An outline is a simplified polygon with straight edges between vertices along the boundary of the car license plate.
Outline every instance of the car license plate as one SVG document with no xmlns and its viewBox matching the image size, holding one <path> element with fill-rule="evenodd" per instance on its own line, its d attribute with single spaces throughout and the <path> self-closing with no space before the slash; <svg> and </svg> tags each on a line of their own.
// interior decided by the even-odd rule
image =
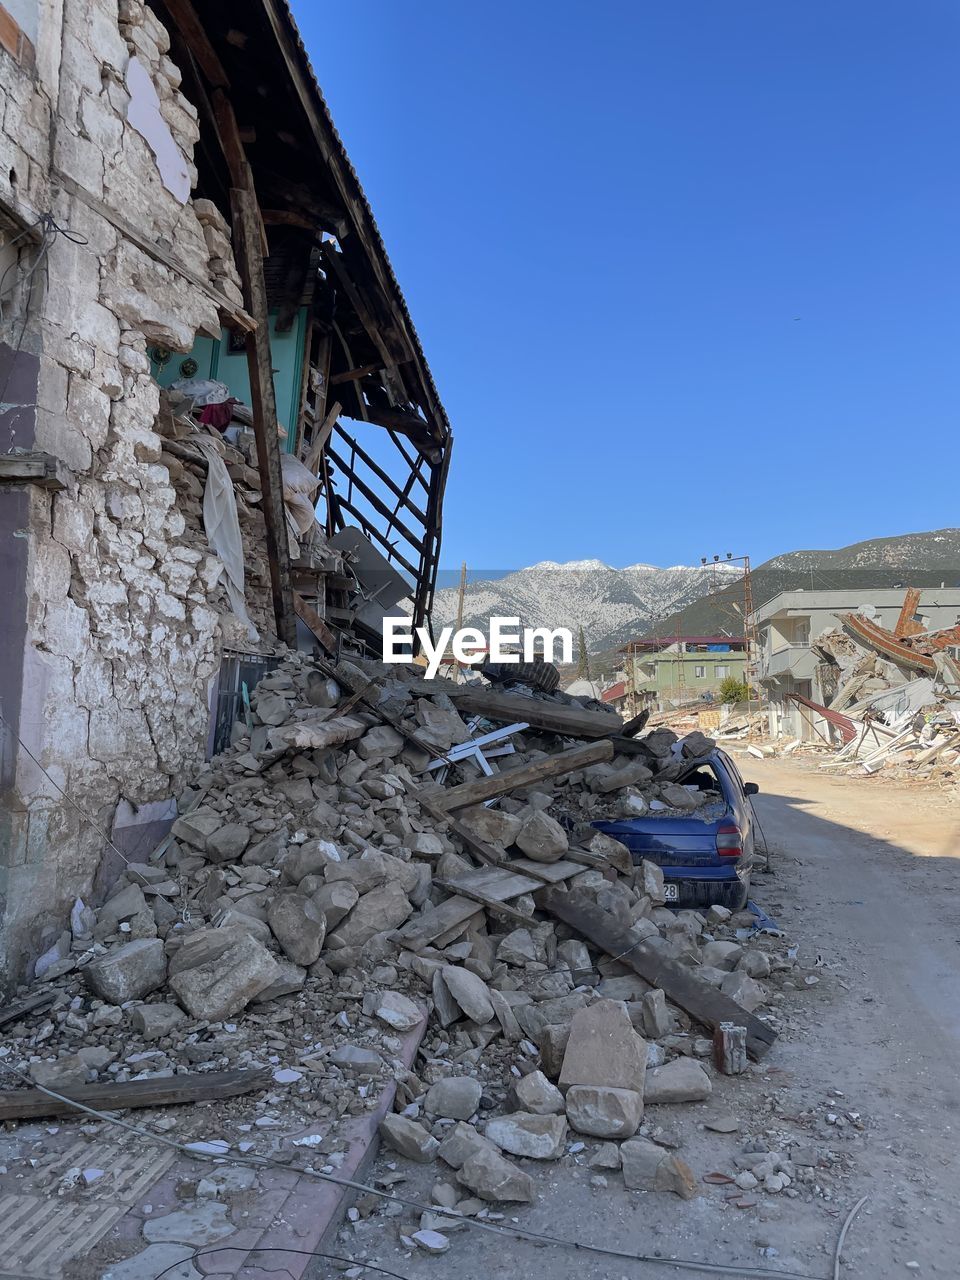
<svg viewBox="0 0 960 1280">
<path fill-rule="evenodd" d="M 664 895 L 667 902 L 679 900 L 679 888 L 678 884 L 668 882 L 664 884 Z"/>
</svg>

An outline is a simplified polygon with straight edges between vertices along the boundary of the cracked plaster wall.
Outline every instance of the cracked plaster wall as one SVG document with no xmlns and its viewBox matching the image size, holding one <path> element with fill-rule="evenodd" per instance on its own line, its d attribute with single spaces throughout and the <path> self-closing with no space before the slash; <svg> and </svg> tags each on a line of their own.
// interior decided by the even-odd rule
<svg viewBox="0 0 960 1280">
<path fill-rule="evenodd" d="M 238 639 L 214 602 L 222 565 L 188 538 L 154 427 L 160 399 L 145 350 L 150 341 L 188 352 L 198 332 L 220 333 L 220 321 L 210 297 L 139 250 L 81 197 L 57 185 L 60 173 L 208 280 L 211 252 L 193 207 L 169 190 L 156 164 L 157 136 L 148 141 L 128 120 L 127 68 L 132 56 L 150 73 L 163 119 L 194 185 L 193 148 L 199 136 L 195 108 L 178 92 L 180 74 L 168 56 L 169 39 L 153 13 L 137 0 L 46 0 L 41 4 L 35 77 L 4 63 L 0 149 L 13 160 L 0 171 L 0 190 L 36 211 L 48 209 L 83 245 L 59 235 L 48 252 L 48 282 L 29 341 L 41 353 L 32 442 L 19 430 L 16 446 L 41 449 L 62 459 L 75 478 L 66 491 L 21 490 L 6 547 L 27 585 L 8 606 L 23 613 L 26 639 L 19 665 L 19 706 L 5 705 L 23 740 L 57 784 L 108 832 L 120 801 L 136 808 L 168 797 L 203 756 L 208 724 L 208 696 L 224 637 Z M 22 977 L 42 945 L 45 928 L 59 927 L 75 895 L 90 892 L 105 845 L 22 750 L 12 760 L 8 736 L 0 811 L 0 985 Z"/>
</svg>

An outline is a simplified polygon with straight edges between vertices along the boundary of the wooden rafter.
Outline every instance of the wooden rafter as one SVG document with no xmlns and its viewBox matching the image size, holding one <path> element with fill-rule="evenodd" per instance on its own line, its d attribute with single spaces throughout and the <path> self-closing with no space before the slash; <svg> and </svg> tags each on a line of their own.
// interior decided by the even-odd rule
<svg viewBox="0 0 960 1280">
<path fill-rule="evenodd" d="M 238 261 L 246 304 L 257 323 L 256 331 L 247 335 L 246 343 L 253 415 L 275 618 L 278 636 L 291 648 L 296 648 L 296 627 L 284 506 L 277 417 L 270 348 L 267 301 L 260 247 L 260 227 L 254 194 L 249 190 L 234 188 L 230 194 Z"/>
</svg>

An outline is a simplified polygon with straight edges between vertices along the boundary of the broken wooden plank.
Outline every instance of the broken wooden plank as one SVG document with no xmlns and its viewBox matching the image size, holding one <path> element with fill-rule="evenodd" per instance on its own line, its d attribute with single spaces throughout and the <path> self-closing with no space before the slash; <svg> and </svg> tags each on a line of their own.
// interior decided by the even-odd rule
<svg viewBox="0 0 960 1280">
<path fill-rule="evenodd" d="M 577 862 L 583 866 L 603 871 L 612 870 L 626 876 L 632 875 L 636 869 L 627 847 L 610 855 L 597 854 L 580 847 L 570 847 L 564 855 L 565 859 Z"/>
<path fill-rule="evenodd" d="M 58 993 L 55 989 L 51 988 L 26 997 L 0 1008 L 0 1026 L 15 1022 L 32 1012 L 38 1011 L 53 1003 Z"/>
<path fill-rule="evenodd" d="M 461 896 L 456 896 L 447 899 L 432 912 L 417 917 L 397 930 L 393 936 L 403 947 L 415 951 L 440 940 L 443 936 L 458 928 L 464 928 L 473 916 L 481 917 L 481 910 L 476 902 Z"/>
<path fill-rule="evenodd" d="M 459 928 L 463 928 L 472 917 L 478 915 L 478 904 L 474 897 L 468 898 L 461 892 L 462 888 L 498 903 L 541 889 L 545 882 L 551 884 L 579 873 L 581 869 L 577 864 L 563 860 L 550 864 L 535 864 L 526 859 L 518 859 L 501 867 L 489 868 L 458 877 L 447 886 L 456 896 L 447 899 L 428 915 L 415 917 L 392 935 L 405 947 L 416 950 L 439 940 Z"/>
<path fill-rule="evenodd" d="M 0 483 L 27 483 L 57 491 L 61 491 L 67 488 L 71 481 L 71 474 L 62 461 L 49 454 L 37 451 L 31 452 L 0 454 Z"/>
<path fill-rule="evenodd" d="M 76 181 L 58 169 L 54 170 L 58 185 L 80 200 L 104 219 L 140 250 L 155 261 L 188 282 L 207 296 L 216 304 L 222 318 L 226 319 L 232 327 L 239 329 L 246 333 L 254 330 L 258 322 L 243 308 L 238 305 L 159 244 L 152 241 L 114 210 L 80 186 Z"/>
<path fill-rule="evenodd" d="M 454 701 L 459 709 L 470 711 L 490 719 L 510 723 L 523 720 L 532 728 L 578 738 L 601 738 L 622 732 L 622 722 L 619 716 L 567 705 L 547 699 L 512 693 L 503 693 L 489 688 L 470 685 L 456 685 L 451 682 L 424 680 L 413 685 L 413 691 L 428 694 L 447 693 Z"/>
<path fill-rule="evenodd" d="M 620 732 L 625 737 L 632 738 L 646 726 L 651 714 L 651 709 L 647 707 L 629 721 L 624 724 Z"/>
<path fill-rule="evenodd" d="M 334 402 L 324 419 L 314 433 L 310 448 L 304 462 L 305 467 L 315 475 L 318 471 L 322 454 L 328 442 L 342 410 L 340 402 Z"/>
<path fill-rule="evenodd" d="M 481 861 L 488 865 L 497 865 L 502 863 L 506 856 L 505 851 L 482 840 L 466 825 L 452 815 L 445 812 L 433 803 L 433 799 L 422 790 L 410 787 L 407 794 L 418 803 L 438 824 L 443 824 L 467 846 Z"/>
<path fill-rule="evenodd" d="M 71 1100 L 98 1110 L 116 1110 L 185 1104 L 237 1096 L 273 1086 L 272 1073 L 264 1069 L 256 1069 L 177 1075 L 116 1083 L 112 1082 L 60 1087 L 56 1092 Z M 0 1122 L 54 1115 L 76 1114 L 77 1109 L 68 1102 L 50 1097 L 39 1088 L 0 1092 Z"/>
<path fill-rule="evenodd" d="M 500 866 L 487 868 L 459 876 L 451 882 L 452 890 L 458 893 L 468 889 L 500 902 L 537 890 L 544 884 L 553 885 L 581 872 L 579 864 L 563 859 L 553 863 L 539 863 L 528 859 L 518 858 Z"/>
<path fill-rule="evenodd" d="M 607 739 L 572 748 L 526 765 L 454 787 L 437 794 L 434 802 L 441 810 L 453 810 L 484 802 L 516 789 L 553 777 L 562 776 L 596 763 L 611 760 L 615 751 L 612 742 Z"/>
<path fill-rule="evenodd" d="M 296 648 L 296 629 L 283 489 L 277 414 L 269 334 L 269 314 L 261 248 L 259 212 L 254 195 L 249 189 L 235 187 L 230 190 L 234 243 L 245 303 L 256 322 L 256 329 L 245 338 L 253 423 L 262 497 L 261 501 L 270 574 L 273 607 L 278 637 L 292 649 Z"/>
<path fill-rule="evenodd" d="M 755 1059 L 761 1059 L 774 1044 L 778 1033 L 731 998 L 697 978 L 694 970 L 662 955 L 647 943 L 635 943 L 630 931 L 621 929 L 610 914 L 582 895 L 553 889 L 540 896 L 540 904 L 543 909 L 575 930 L 579 935 L 634 971 L 641 978 L 664 991 L 669 999 L 713 1032 L 724 1022 L 746 1027 L 748 1053 Z"/>
<path fill-rule="evenodd" d="M 450 881 L 435 877 L 431 883 L 458 896 L 466 898 L 476 903 L 494 914 L 503 916 L 525 927 L 529 926 L 531 922 L 530 917 L 504 903 L 498 901 L 485 895 L 479 891 L 464 887 L 462 880 Z"/>
<path fill-rule="evenodd" d="M 293 607 L 296 615 L 310 631 L 324 650 L 333 655 L 336 651 L 336 638 L 334 634 L 310 603 L 299 593 L 299 592 L 293 591 Z"/>
</svg>

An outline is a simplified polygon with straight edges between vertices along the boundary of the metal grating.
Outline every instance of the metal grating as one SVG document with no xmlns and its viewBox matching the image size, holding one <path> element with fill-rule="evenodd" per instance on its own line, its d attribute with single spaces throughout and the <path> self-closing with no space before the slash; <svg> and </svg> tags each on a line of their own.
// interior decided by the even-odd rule
<svg viewBox="0 0 960 1280">
<path fill-rule="evenodd" d="M 59 1280 L 64 1263 L 93 1247 L 162 1174 L 171 1166 L 176 1154 L 172 1151 L 142 1150 L 142 1144 L 132 1135 L 95 1142 L 80 1141 L 67 1149 L 45 1173 L 51 1184 L 42 1194 L 0 1194 L 0 1280 Z M 56 1195 L 56 1184 L 71 1167 L 104 1169 L 104 1174 L 89 1191 Z"/>
<path fill-rule="evenodd" d="M 218 680 L 215 726 L 210 747 L 211 758 L 229 747 L 233 722 L 243 716 L 243 685 L 249 695 L 263 676 L 276 669 L 280 664 L 277 658 L 256 654 L 224 650 Z"/>
</svg>

